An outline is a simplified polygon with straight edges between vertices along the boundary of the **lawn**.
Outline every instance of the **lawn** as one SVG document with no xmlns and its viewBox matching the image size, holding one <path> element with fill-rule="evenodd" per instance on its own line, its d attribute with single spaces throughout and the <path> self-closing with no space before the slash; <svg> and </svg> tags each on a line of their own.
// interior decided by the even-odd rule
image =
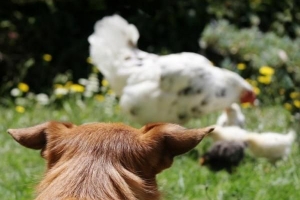
<svg viewBox="0 0 300 200">
<path fill-rule="evenodd" d="M 255 159 L 247 152 L 246 158 L 234 174 L 230 175 L 225 172 L 213 173 L 206 168 L 198 165 L 197 158 L 205 149 L 209 148 L 211 142 L 208 137 L 192 151 L 182 156 L 177 157 L 172 167 L 164 171 L 158 175 L 158 181 L 163 195 L 163 199 L 170 200 L 194 200 L 198 199 L 203 200 L 232 200 L 236 199 L 243 200 L 294 200 L 299 199 L 300 181 L 300 171 L 299 140 L 293 145 L 293 149 L 289 158 L 285 161 L 281 161 L 275 166 L 271 165 L 263 159 Z M 88 101 L 79 104 L 72 101 L 65 101 L 60 108 L 52 106 L 44 107 L 38 105 L 26 110 L 24 113 L 17 113 L 14 108 L 1 108 L 2 117 L 0 119 L 0 197 L 4 200 L 26 200 L 33 199 L 34 193 L 34 188 L 42 176 L 44 170 L 45 164 L 38 151 L 27 149 L 16 143 L 5 131 L 9 128 L 26 127 L 49 120 L 55 120 L 70 121 L 76 124 L 81 124 L 86 122 L 101 121 L 120 121 L 139 128 L 141 126 L 132 122 L 120 113 L 114 101 L 105 101 L 101 102 L 93 101 Z M 279 106 L 270 107 L 250 108 L 243 110 L 247 118 L 247 129 L 254 130 L 285 132 L 291 125 L 289 113 Z M 217 113 L 193 120 L 184 125 L 187 127 L 202 127 L 208 125 L 214 124 L 218 115 Z"/>
</svg>

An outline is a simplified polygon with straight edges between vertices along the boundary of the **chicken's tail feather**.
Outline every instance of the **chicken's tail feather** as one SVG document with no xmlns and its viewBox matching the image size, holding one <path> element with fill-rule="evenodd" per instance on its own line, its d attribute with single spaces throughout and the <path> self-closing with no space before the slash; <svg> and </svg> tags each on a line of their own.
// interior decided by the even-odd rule
<svg viewBox="0 0 300 200">
<path fill-rule="evenodd" d="M 94 32 L 88 39 L 90 46 L 90 54 L 93 62 L 105 75 L 105 72 L 108 68 L 113 67 L 113 63 L 118 61 L 126 56 L 126 52 L 130 52 L 134 48 L 136 47 L 139 36 L 139 33 L 137 29 L 134 25 L 130 24 L 124 19 L 118 15 L 111 16 L 105 17 L 95 23 Z"/>
</svg>

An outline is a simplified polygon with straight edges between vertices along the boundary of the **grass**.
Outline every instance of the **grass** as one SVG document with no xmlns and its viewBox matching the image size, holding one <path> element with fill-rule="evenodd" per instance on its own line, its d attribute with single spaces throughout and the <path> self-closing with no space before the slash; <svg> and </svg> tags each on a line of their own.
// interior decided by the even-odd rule
<svg viewBox="0 0 300 200">
<path fill-rule="evenodd" d="M 294 144 L 292 152 L 288 159 L 284 161 L 280 161 L 276 167 L 273 166 L 263 159 L 255 159 L 248 153 L 242 164 L 232 176 L 223 171 L 216 173 L 210 172 L 207 168 L 198 166 L 197 154 L 202 152 L 210 146 L 211 142 L 209 139 L 205 139 L 196 149 L 182 156 L 176 158 L 172 167 L 164 171 L 158 175 L 158 182 L 163 195 L 163 199 L 170 200 L 233 200 L 237 199 L 244 200 L 269 200 L 278 199 L 291 200 L 298 199 L 300 186 L 300 172 L 299 141 Z M 61 108 L 35 106 L 26 110 L 26 112 L 21 114 L 16 112 L 13 108 L 1 108 L 2 116 L 0 120 L 0 197 L 6 200 L 26 200 L 33 199 L 34 195 L 34 188 L 42 176 L 44 170 L 45 164 L 38 151 L 31 150 L 23 147 L 16 143 L 5 131 L 9 128 L 26 127 L 52 119 L 57 120 L 70 121 L 76 124 L 95 121 L 121 121 L 136 127 L 141 126 L 132 122 L 120 113 L 116 107 L 115 102 L 109 101 L 100 102 L 92 101 L 88 101 L 84 104 L 78 104 L 72 101 L 66 101 Z M 247 129 L 256 130 L 285 132 L 290 126 L 290 116 L 284 109 L 279 106 L 274 107 L 256 108 L 244 110 L 247 120 Z M 192 120 L 184 126 L 188 127 L 199 127 L 214 124 L 218 115 L 217 113 L 198 119 Z"/>
</svg>

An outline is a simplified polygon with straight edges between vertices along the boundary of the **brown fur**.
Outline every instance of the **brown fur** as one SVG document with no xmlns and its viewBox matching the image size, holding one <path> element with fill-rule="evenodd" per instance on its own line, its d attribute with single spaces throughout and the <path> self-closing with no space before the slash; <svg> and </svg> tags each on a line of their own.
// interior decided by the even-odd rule
<svg viewBox="0 0 300 200">
<path fill-rule="evenodd" d="M 159 123 L 146 125 L 140 129 L 136 129 L 120 123 L 93 123 L 77 126 L 70 123 L 66 123 L 51 121 L 33 127 L 17 129 L 9 129 L 8 131 L 16 141 L 29 148 L 41 149 L 41 156 L 47 160 L 47 169 L 44 177 L 38 186 L 36 200 L 120 200 L 147 200 L 155 200 L 159 199 L 160 195 L 158 191 L 155 176 L 163 170 L 170 167 L 173 161 L 173 157 L 186 152 L 193 148 L 202 140 L 205 135 L 213 130 L 213 128 L 195 129 L 186 129 L 178 125 L 172 124 Z"/>
</svg>

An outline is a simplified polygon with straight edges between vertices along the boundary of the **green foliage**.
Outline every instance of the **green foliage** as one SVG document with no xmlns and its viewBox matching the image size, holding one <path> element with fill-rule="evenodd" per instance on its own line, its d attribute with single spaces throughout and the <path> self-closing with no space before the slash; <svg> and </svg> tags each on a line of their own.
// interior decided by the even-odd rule
<svg viewBox="0 0 300 200">
<path fill-rule="evenodd" d="M 0 88 L 0 94 L 7 94 L 9 90 L 20 82 L 27 82 L 34 92 L 47 92 L 52 86 L 53 80 L 56 74 L 60 73 L 64 73 L 70 69 L 75 80 L 82 77 L 87 77 L 91 67 L 86 61 L 88 54 L 88 48 L 87 37 L 92 32 L 95 20 L 99 18 L 99 13 L 92 9 L 88 1 L 55 1 L 5 1 L 1 3 L 0 14 L 1 14 L 0 27 L 0 42 L 2 47 L 0 52 L 1 60 L 0 77 L 2 84 Z"/>
<path fill-rule="evenodd" d="M 220 55 L 222 58 L 219 64 L 223 67 L 228 68 L 239 73 L 245 78 L 250 79 L 250 83 L 255 82 L 254 86 L 260 88 L 260 99 L 267 103 L 282 102 L 290 104 L 292 112 L 299 112 L 300 108 L 299 102 L 300 98 L 300 60 L 298 53 L 300 50 L 300 39 L 295 39 L 293 40 L 286 36 L 285 37 L 281 37 L 272 32 L 264 33 L 260 31 L 257 27 L 239 29 L 233 25 L 230 25 L 227 21 L 221 20 L 207 26 L 203 32 L 200 43 L 202 47 L 208 51 L 212 51 L 216 54 Z M 245 69 L 239 69 L 239 64 L 243 64 L 245 65 Z"/>
<path fill-rule="evenodd" d="M 190 51 L 197 51 L 199 48 L 196 41 L 205 24 L 205 14 L 206 3 L 201 1 L 187 1 L 183 0 L 171 2 L 163 1 L 154 2 L 150 0 L 138 2 L 111 0 L 79 0 L 73 1 L 69 0 L 49 1 L 32 0 L 30 1 L 20 0 L 2 1 L 0 8 L 0 42 L 1 46 L 0 55 L 0 78 L 1 82 L 0 91 L 0 95 L 9 94 L 10 90 L 20 82 L 24 82 L 28 84 L 34 93 L 48 93 L 52 86 L 54 77 L 59 73 L 63 74 L 70 70 L 75 83 L 80 78 L 86 78 L 91 70 L 91 66 L 86 61 L 89 55 L 89 47 L 87 39 L 89 35 L 93 32 L 93 28 L 96 21 L 107 15 L 118 13 L 129 21 L 137 26 L 142 36 L 138 45 L 143 49 L 153 52 L 169 52 L 175 51 L 179 52 L 183 49 Z"/>
<path fill-rule="evenodd" d="M 282 36 L 286 35 L 292 37 L 296 37 L 300 36 L 300 28 L 299 24 L 300 20 L 300 13 L 299 2 L 292 0 L 277 1 L 275 0 L 243 0 L 239 1 L 229 0 L 207 0 L 208 4 L 207 12 L 215 19 L 226 19 L 230 21 L 230 23 L 237 25 L 239 27 L 248 27 L 252 25 L 258 26 L 260 30 L 265 32 L 270 31 Z"/>
<path fill-rule="evenodd" d="M 291 105 L 293 112 L 297 107 L 290 97 L 291 93 L 300 91 L 295 87 L 299 84 L 300 76 L 298 52 L 300 28 L 300 8 L 295 1 L 289 0 L 282 1 L 268 0 L 250 0 L 236 1 L 232 0 L 220 1 L 207 0 L 203 1 L 187 0 L 171 1 L 154 1 L 150 0 L 140 1 L 100 0 L 77 0 L 45 1 L 33 0 L 29 1 L 21 0 L 11 0 L 2 3 L 0 9 L 0 42 L 2 47 L 0 54 L 0 79 L 2 83 L 0 87 L 0 94 L 6 96 L 22 81 L 30 86 L 30 91 L 34 93 L 45 93 L 51 96 L 53 91 L 53 85 L 58 74 L 70 74 L 70 79 L 76 84 L 80 78 L 88 78 L 92 67 L 88 62 L 88 45 L 87 38 L 93 31 L 94 23 L 104 16 L 116 13 L 120 14 L 130 22 L 136 25 L 140 33 L 139 47 L 147 51 L 162 54 L 185 51 L 198 52 L 199 48 L 197 41 L 205 26 L 208 25 L 203 35 L 208 47 L 207 55 L 213 62 L 227 67 L 241 63 L 248 65 L 246 70 L 240 72 L 244 77 L 254 79 L 258 77 L 258 71 L 261 66 L 267 65 L 277 70 L 272 81 L 280 83 L 266 89 L 262 83 L 260 87 L 262 100 L 275 99 L 278 103 L 283 101 Z M 211 26 L 211 21 L 218 19 L 227 19 L 232 26 L 221 21 Z M 280 98 L 277 94 L 278 90 L 286 91 Z M 100 74 L 98 78 L 102 78 Z"/>
</svg>

